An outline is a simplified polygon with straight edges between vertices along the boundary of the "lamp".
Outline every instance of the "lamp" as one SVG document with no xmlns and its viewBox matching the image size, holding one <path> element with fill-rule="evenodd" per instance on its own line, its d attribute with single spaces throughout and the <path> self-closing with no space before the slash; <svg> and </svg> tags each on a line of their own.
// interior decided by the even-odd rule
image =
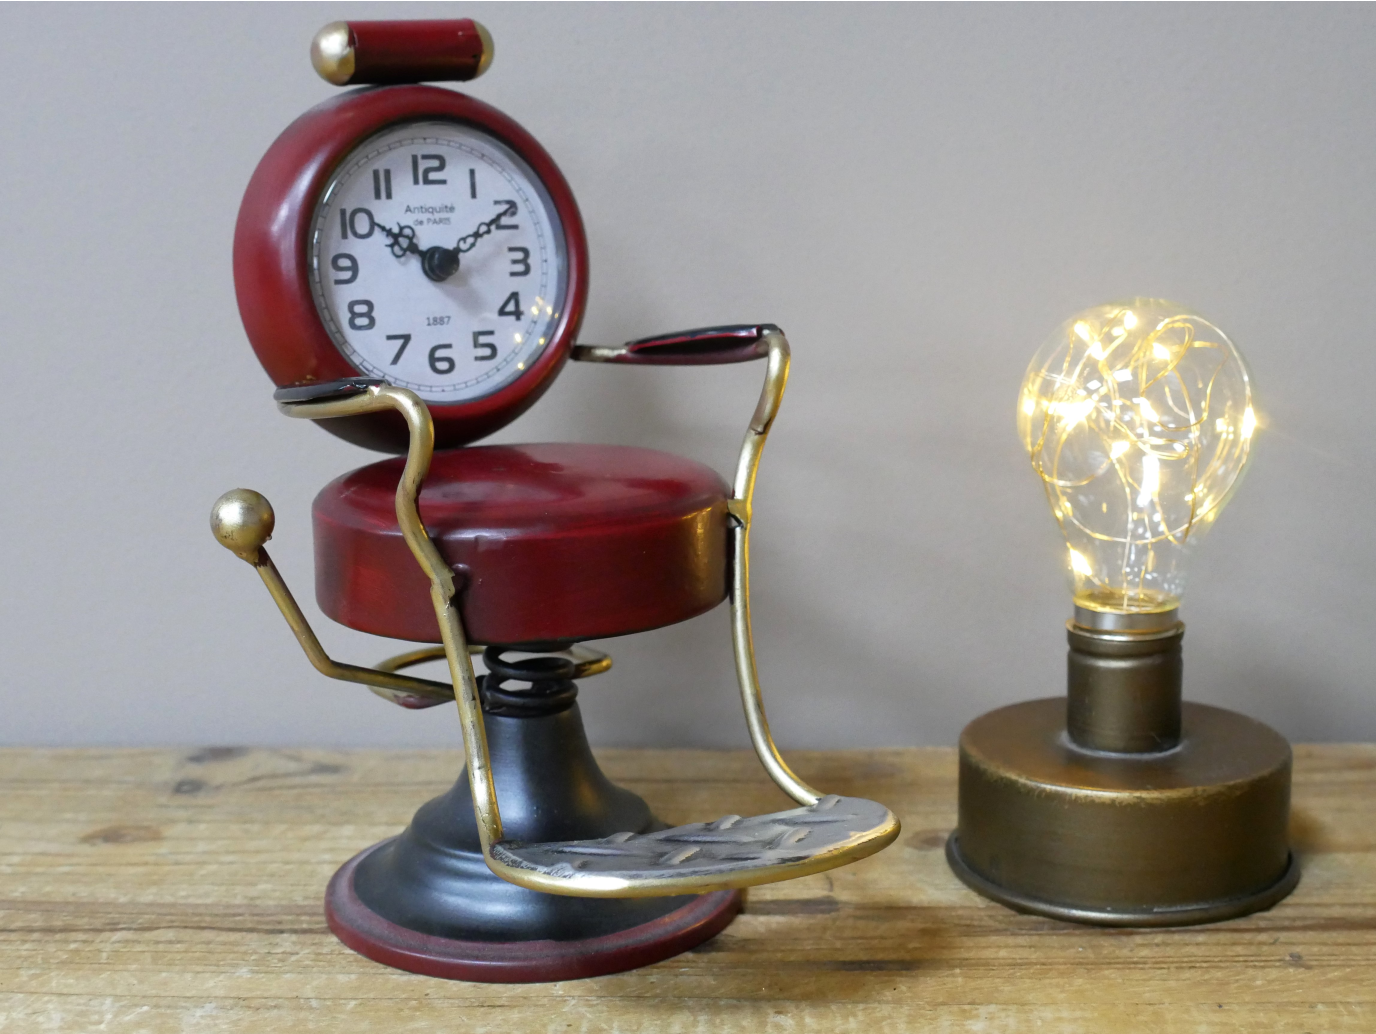
<svg viewBox="0 0 1376 1034">
<path fill-rule="evenodd" d="M 959 827 L 948 842 L 947 856 L 956 874 L 977 891 L 1017 909 L 1072 920 L 1117 925 L 1182 925 L 1226 918 L 1268 907 L 1291 891 L 1300 875 L 1286 842 L 1291 758 L 1288 742 L 1271 729 L 1243 715 L 1181 700 L 1183 623 L 1178 618 L 1186 555 L 1217 518 L 1246 469 L 1256 425 L 1248 370 L 1236 345 L 1204 317 L 1161 299 L 1135 299 L 1089 309 L 1063 324 L 1034 357 L 1023 382 L 1018 405 L 1018 429 L 1065 538 L 1074 615 L 1069 624 L 1067 696 L 1019 703 L 984 715 L 968 725 L 961 736 Z"/>
</svg>

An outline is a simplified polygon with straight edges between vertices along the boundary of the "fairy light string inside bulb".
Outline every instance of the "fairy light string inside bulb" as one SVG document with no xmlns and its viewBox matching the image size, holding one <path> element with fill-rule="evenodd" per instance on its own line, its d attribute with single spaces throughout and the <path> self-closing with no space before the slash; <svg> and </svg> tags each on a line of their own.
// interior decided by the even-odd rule
<svg viewBox="0 0 1376 1034">
<path fill-rule="evenodd" d="M 1069 568 L 1077 605 L 1114 612 L 1166 611 L 1177 606 L 1184 579 L 1180 560 L 1187 546 L 1210 525 L 1232 493 L 1247 462 L 1256 425 L 1248 371 L 1238 350 L 1216 326 L 1179 306 L 1152 298 L 1088 309 L 1067 322 L 1036 355 L 1024 380 L 1018 415 L 1020 431 L 1069 548 Z"/>
</svg>

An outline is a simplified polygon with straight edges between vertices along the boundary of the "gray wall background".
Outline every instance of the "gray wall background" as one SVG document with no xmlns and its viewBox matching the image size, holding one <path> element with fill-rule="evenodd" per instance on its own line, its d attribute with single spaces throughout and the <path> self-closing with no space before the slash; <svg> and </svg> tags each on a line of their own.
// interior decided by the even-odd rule
<svg viewBox="0 0 1376 1034">
<path fill-rule="evenodd" d="M 773 723 L 786 747 L 945 744 L 982 710 L 1063 687 L 1064 548 L 1014 431 L 1014 398 L 1026 362 L 1047 333 L 1077 309 L 1133 293 L 1177 298 L 1208 314 L 1237 340 L 1253 367 L 1263 422 L 1249 479 L 1196 555 L 1185 605 L 1187 694 L 1255 714 L 1297 740 L 1376 738 L 1373 509 L 1376 275 L 1376 10 L 1369 6 L 342 5 L 5 6 L 0 15 L 0 345 L 4 355 L 0 739 L 9 744 L 457 744 L 457 723 L 447 709 L 409 714 L 311 671 L 254 574 L 211 540 L 206 514 L 223 489 L 257 487 L 278 509 L 274 556 L 338 657 L 368 663 L 394 647 L 327 622 L 312 603 L 309 500 L 327 480 L 374 457 L 278 414 L 236 317 L 229 248 L 239 197 L 260 154 L 293 117 L 332 94 L 310 69 L 305 47 L 319 25 L 339 17 L 478 16 L 497 39 L 496 64 L 470 91 L 522 121 L 556 157 L 579 198 L 590 235 L 594 285 L 582 339 L 601 343 L 719 321 L 776 320 L 794 342 L 795 374 L 760 476 L 755 554 L 757 640 Z M 761 371 L 739 367 L 714 370 L 568 368 L 541 405 L 498 437 L 650 444 L 730 469 Z M 595 743 L 634 745 L 743 745 L 724 608 L 683 625 L 612 643 L 615 671 L 585 684 L 582 700 Z"/>
</svg>

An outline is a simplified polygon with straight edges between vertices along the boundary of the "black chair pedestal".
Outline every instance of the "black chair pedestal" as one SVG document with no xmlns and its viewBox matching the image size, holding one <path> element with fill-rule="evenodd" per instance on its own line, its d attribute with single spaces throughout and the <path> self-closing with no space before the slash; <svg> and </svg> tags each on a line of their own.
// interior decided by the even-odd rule
<svg viewBox="0 0 1376 1034">
<path fill-rule="evenodd" d="M 548 981 L 617 972 L 658 961 L 693 947 L 722 930 L 740 909 L 740 894 L 733 891 L 664 898 L 592 899 L 545 894 L 518 887 L 495 876 L 483 861 L 466 770 L 451 790 L 421 807 L 404 833 L 362 852 L 338 871 L 327 890 L 326 913 L 332 930 L 347 946 L 376 961 L 426 975 L 492 982 Z M 599 768 L 588 745 L 574 695 L 566 691 L 547 708 L 519 715 L 485 701 L 485 722 L 505 836 L 520 842 L 602 838 L 621 831 L 644 832 L 664 828 L 640 797 L 611 783 Z"/>
</svg>

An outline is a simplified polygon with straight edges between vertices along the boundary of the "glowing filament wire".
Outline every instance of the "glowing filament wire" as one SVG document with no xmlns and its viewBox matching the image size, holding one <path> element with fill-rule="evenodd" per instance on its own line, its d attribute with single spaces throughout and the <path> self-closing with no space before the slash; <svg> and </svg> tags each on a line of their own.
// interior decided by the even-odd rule
<svg viewBox="0 0 1376 1034">
<path fill-rule="evenodd" d="M 1256 423 L 1247 368 L 1239 351 L 1215 325 L 1182 307 L 1156 299 L 1137 299 L 1087 310 L 1066 322 L 1035 356 L 1023 381 L 1018 410 L 1019 431 L 1069 546 L 1069 568 L 1077 603 L 1104 611 L 1154 611 L 1176 606 L 1183 582 L 1180 560 L 1187 544 L 1199 538 L 1231 495 L 1247 463 Z"/>
</svg>

